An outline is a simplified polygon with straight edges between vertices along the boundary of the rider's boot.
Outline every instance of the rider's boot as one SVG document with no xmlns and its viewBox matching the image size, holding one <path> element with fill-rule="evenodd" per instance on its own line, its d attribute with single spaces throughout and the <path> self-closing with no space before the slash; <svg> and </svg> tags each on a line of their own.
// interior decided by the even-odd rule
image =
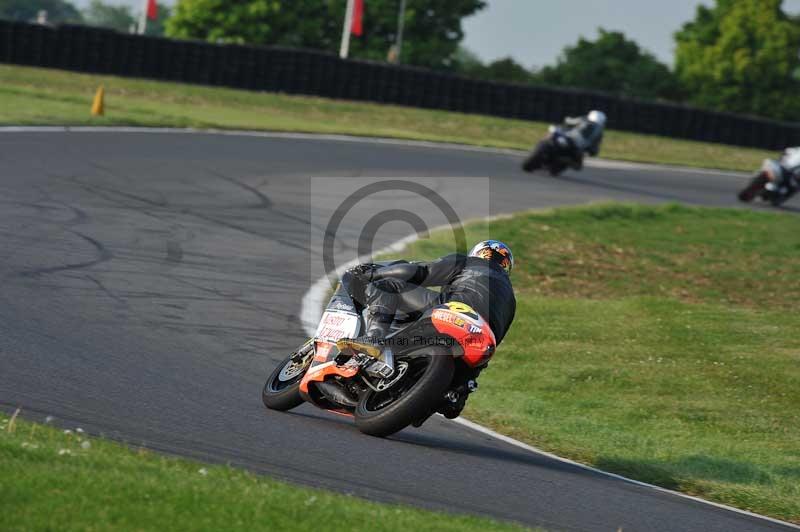
<svg viewBox="0 0 800 532">
<path fill-rule="evenodd" d="M 389 331 L 393 316 L 382 312 L 369 312 L 364 334 L 352 340 L 354 344 L 363 344 L 365 348 L 375 347 L 380 349 L 384 343 L 384 339 Z"/>
<path fill-rule="evenodd" d="M 477 378 L 483 368 L 469 369 L 455 376 L 453 385 L 445 395 L 444 401 L 437 411 L 449 419 L 453 419 L 459 416 L 465 406 L 468 396 L 476 391 L 478 387 Z"/>
<path fill-rule="evenodd" d="M 376 378 L 390 378 L 394 372 L 391 350 L 385 343 L 385 338 L 390 328 L 393 317 L 383 313 L 371 312 L 368 318 L 365 334 L 356 338 L 338 340 L 337 345 L 340 350 L 348 349 L 353 352 L 365 354 L 375 360 L 363 366 L 366 372 Z"/>
</svg>

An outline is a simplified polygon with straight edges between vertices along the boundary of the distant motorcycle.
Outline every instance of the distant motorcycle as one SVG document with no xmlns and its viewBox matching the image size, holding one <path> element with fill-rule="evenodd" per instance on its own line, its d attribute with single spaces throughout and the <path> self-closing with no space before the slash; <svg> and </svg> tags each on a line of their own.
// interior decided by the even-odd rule
<svg viewBox="0 0 800 532">
<path fill-rule="evenodd" d="M 797 186 L 793 185 L 794 178 L 778 160 L 766 159 L 761 168 L 752 178 L 746 187 L 739 192 L 738 197 L 741 202 L 750 202 L 757 198 L 769 203 L 774 206 L 779 206 L 792 197 L 797 192 Z"/>
<path fill-rule="evenodd" d="M 523 162 L 522 169 L 527 172 L 532 172 L 544 168 L 553 176 L 557 176 L 570 167 L 580 169 L 582 165 L 582 155 L 574 145 L 573 141 L 565 134 L 565 130 L 560 126 L 551 125 L 546 138 L 539 142 L 530 155 Z"/>
<path fill-rule="evenodd" d="M 397 316 L 381 346 L 368 353 L 356 352 L 346 339 L 357 337 L 364 330 L 364 283 L 347 271 L 322 316 L 315 336 L 278 364 L 265 383 L 262 393 L 262 401 L 267 408 L 284 412 L 307 402 L 320 408 L 353 417 L 357 428 L 368 435 L 385 437 L 410 425 L 419 426 L 448 401 L 455 402 L 473 390 L 472 385 L 466 390 L 457 376 L 487 363 L 494 353 L 496 342 L 491 328 L 470 306 L 457 302 L 449 302 L 413 315 Z"/>
</svg>

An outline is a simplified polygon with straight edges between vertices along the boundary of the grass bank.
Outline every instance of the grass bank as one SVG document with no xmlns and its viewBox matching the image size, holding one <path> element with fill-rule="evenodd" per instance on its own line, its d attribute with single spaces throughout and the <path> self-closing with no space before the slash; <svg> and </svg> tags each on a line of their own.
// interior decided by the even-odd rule
<svg viewBox="0 0 800 532">
<path fill-rule="evenodd" d="M 518 261 L 512 277 L 518 297 L 516 320 L 488 370 L 481 375 L 481 389 L 468 402 L 465 417 L 552 452 L 617 473 L 778 518 L 800 522 L 800 318 L 797 303 L 800 296 L 800 218 L 783 214 L 676 206 L 649 207 L 606 205 L 528 213 L 468 228 L 468 242 L 488 233 L 510 244 Z M 446 233 L 415 243 L 400 256 L 428 259 L 454 249 Z"/>
<path fill-rule="evenodd" d="M 239 129 L 346 134 L 435 141 L 527 150 L 546 133 L 547 124 L 431 110 L 216 88 L 113 77 L 80 74 L 55 70 L 0 65 L 0 125 L 121 125 Z M 608 132 L 602 151 L 602 157 L 622 160 L 750 171 L 758 167 L 763 159 L 774 154 L 766 151 L 612 131 Z M 92 118 L 89 111 L 96 88 L 102 84 L 106 89 L 106 117 Z"/>
<path fill-rule="evenodd" d="M 324 530 L 444 530 L 524 530 L 519 527 L 485 519 L 430 512 L 393 505 L 378 504 L 348 496 L 294 486 L 224 466 L 210 466 L 125 447 L 115 443 L 88 437 L 77 428 L 66 431 L 17 419 L 11 424 L 9 416 L 0 414 L 0 531 L 58 530 L 62 531 L 107 530 L 315 530 L 324 523 Z"/>
</svg>

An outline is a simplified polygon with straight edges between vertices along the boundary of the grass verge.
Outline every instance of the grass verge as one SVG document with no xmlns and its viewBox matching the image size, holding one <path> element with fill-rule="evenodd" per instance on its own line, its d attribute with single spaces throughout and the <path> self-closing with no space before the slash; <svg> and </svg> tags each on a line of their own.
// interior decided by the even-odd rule
<svg viewBox="0 0 800 532">
<path fill-rule="evenodd" d="M 527 213 L 508 219 L 468 226 L 468 242 L 487 234 L 509 243 L 519 260 L 512 276 L 518 298 L 517 318 L 488 370 L 481 375 L 481 390 L 469 400 L 465 417 L 547 450 L 616 473 L 793 522 L 800 522 L 800 317 L 796 308 L 800 292 L 800 218 L 783 214 L 676 206 L 645 207 L 614 204 Z M 448 232 L 415 242 L 399 256 L 429 259 L 454 249 Z"/>
<path fill-rule="evenodd" d="M 546 124 L 484 116 L 392 106 L 216 88 L 105 76 L 89 75 L 53 70 L 5 65 L 0 65 L 0 125 L 117 125 L 241 129 L 346 134 L 435 141 L 527 150 L 546 133 Z M 748 171 L 757 168 L 765 157 L 775 156 L 773 152 L 613 131 L 608 132 L 602 151 L 603 157 L 612 159 Z M 106 87 L 106 117 L 92 118 L 89 113 L 94 92 L 100 84 Z"/>
<path fill-rule="evenodd" d="M 457 516 L 365 501 L 354 497 L 294 486 L 224 466 L 211 466 L 128 448 L 116 443 L 88 437 L 78 429 L 63 431 L 46 425 L 31 423 L 0 414 L 0 531 L 62 530 L 315 530 L 323 523 L 326 530 L 517 530 L 521 527 L 480 518 Z"/>
</svg>

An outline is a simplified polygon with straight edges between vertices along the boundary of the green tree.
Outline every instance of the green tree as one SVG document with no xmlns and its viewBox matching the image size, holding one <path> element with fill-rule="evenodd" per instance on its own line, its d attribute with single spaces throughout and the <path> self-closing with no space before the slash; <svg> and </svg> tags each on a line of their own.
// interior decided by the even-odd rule
<svg viewBox="0 0 800 532">
<path fill-rule="evenodd" d="M 529 83 L 535 80 L 533 72 L 516 62 L 513 58 L 509 57 L 496 60 L 488 64 L 484 64 L 477 55 L 460 45 L 453 57 L 454 69 L 459 73 L 469 77 L 506 82 Z"/>
<path fill-rule="evenodd" d="M 322 49 L 336 52 L 340 42 L 345 5 L 345 0 L 305 0 L 301 2 L 286 0 L 179 0 L 167 25 L 167 34 L 174 37 L 202 39 L 214 42 L 225 42 L 304 47 Z M 485 0 L 408 0 L 405 16 L 405 29 L 402 62 L 424 66 L 452 68 L 458 45 L 463 38 L 462 19 L 477 12 L 485 6 Z M 351 40 L 351 57 L 384 60 L 396 37 L 398 0 L 370 0 L 365 3 L 364 34 Z"/>
<path fill-rule="evenodd" d="M 74 23 L 81 22 L 82 18 L 77 8 L 72 4 L 63 0 L 0 0 L 0 18 L 3 18 L 27 22 L 36 21 L 39 11 L 47 11 L 47 20 L 51 23 Z"/>
<path fill-rule="evenodd" d="M 462 24 L 463 19 L 476 13 L 486 6 L 485 0 L 408 0 L 405 15 L 405 25 L 401 62 L 436 68 L 453 69 L 455 66 L 454 57 L 464 36 Z M 370 0 L 365 2 L 365 33 L 363 37 L 353 39 L 353 51 L 361 57 L 379 60 L 386 57 L 386 52 L 396 39 L 398 0 Z M 340 8 L 341 18 L 344 14 L 343 2 L 335 3 Z"/>
<path fill-rule="evenodd" d="M 680 94 L 679 87 L 675 77 L 668 67 L 659 61 L 650 53 L 640 48 L 636 42 L 627 39 L 623 33 L 599 29 L 599 36 L 594 42 L 580 37 L 576 45 L 566 47 L 555 65 L 542 68 L 536 77 L 540 81 L 547 84 L 578 87 L 649 99 L 657 98 L 676 99 Z"/>
<path fill-rule="evenodd" d="M 480 58 L 480 57 L 471 50 L 460 44 L 452 56 L 453 68 L 460 73 L 470 76 L 476 76 L 486 67 Z"/>
<path fill-rule="evenodd" d="M 535 77 L 533 73 L 510 57 L 500 59 L 496 60 L 486 65 L 483 76 L 486 79 L 498 81 L 502 81 L 522 83 L 528 83 L 534 81 Z"/>
<path fill-rule="evenodd" d="M 797 56 L 800 43 L 800 22 L 787 16 L 781 8 L 782 0 L 718 0 L 713 8 L 699 7 L 695 18 L 676 33 L 676 72 L 693 103 L 719 110 L 750 113 L 782 119 L 800 120 L 800 84 L 795 76 L 800 63 Z"/>
<path fill-rule="evenodd" d="M 131 28 L 137 26 L 137 19 L 129 6 L 118 6 L 106 4 L 100 0 L 91 0 L 89 6 L 83 11 L 84 19 L 90 25 L 105 27 L 117 30 L 123 32 L 129 32 Z"/>
</svg>

